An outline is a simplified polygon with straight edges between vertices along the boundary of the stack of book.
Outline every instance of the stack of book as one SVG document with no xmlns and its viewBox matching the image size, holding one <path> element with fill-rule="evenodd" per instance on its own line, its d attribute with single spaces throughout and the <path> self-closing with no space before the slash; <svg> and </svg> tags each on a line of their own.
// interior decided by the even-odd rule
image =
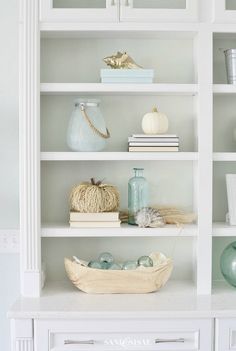
<svg viewBox="0 0 236 351">
<path fill-rule="evenodd" d="M 70 227 L 73 228 L 116 228 L 120 227 L 119 212 L 114 212 L 92 213 L 86 213 L 74 212 L 70 212 Z"/>
<path fill-rule="evenodd" d="M 177 135 L 169 134 L 160 134 L 156 135 L 142 134 L 135 134 L 128 138 L 128 151 L 131 152 L 175 152 L 179 151 L 179 138 Z"/>
</svg>

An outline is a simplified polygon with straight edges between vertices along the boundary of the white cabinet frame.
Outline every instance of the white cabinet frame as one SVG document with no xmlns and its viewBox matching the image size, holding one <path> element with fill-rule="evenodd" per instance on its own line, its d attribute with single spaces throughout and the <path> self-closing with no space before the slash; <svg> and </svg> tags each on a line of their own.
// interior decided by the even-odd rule
<svg viewBox="0 0 236 351">
<path fill-rule="evenodd" d="M 214 7 L 213 20 L 216 22 L 221 22 L 236 23 L 236 10 L 227 10 L 226 7 L 226 0 L 215 0 L 214 3 Z"/>
<path fill-rule="evenodd" d="M 117 22 L 119 18 L 119 0 L 106 0 L 106 8 L 53 8 L 53 0 L 40 0 L 40 20 L 43 22 L 66 22 L 70 21 L 91 22 Z"/>
<path fill-rule="evenodd" d="M 186 0 L 186 9 L 160 9 L 148 8 L 150 9 L 144 8 L 134 8 L 134 0 L 121 0 L 120 19 L 123 22 L 127 21 L 148 22 L 156 21 L 163 22 L 194 22 L 198 20 L 198 10 L 199 0 Z"/>
</svg>

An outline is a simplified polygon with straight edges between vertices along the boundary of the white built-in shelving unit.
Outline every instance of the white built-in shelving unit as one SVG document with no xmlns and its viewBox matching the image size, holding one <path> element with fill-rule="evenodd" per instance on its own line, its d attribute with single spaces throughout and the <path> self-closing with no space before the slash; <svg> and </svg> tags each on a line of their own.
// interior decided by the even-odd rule
<svg viewBox="0 0 236 351">
<path fill-rule="evenodd" d="M 236 46 L 236 22 L 227 18 L 228 12 L 234 15 L 234 10 L 222 11 L 217 1 L 187 1 L 187 7 L 170 10 L 151 9 L 147 5 L 128 5 L 121 1 L 107 1 L 99 8 L 65 8 L 62 1 L 51 2 L 46 0 L 21 0 L 21 118 L 21 210 L 22 296 L 41 296 L 41 259 L 45 261 L 48 268 L 48 282 L 66 278 L 63 268 L 63 258 L 74 250 L 74 254 L 90 259 L 95 252 L 114 249 L 114 253 L 121 261 L 131 251 L 133 256 L 161 249 L 168 255 L 173 254 L 175 269 L 173 275 L 173 281 L 188 282 L 197 294 L 211 294 L 214 280 L 222 279 L 218 268 L 212 273 L 212 257 L 219 266 L 219 257 L 212 252 L 212 245 L 217 245 L 217 252 L 222 251 L 225 241 L 221 238 L 236 236 L 236 231 L 224 222 L 227 209 L 225 178 L 226 172 L 236 172 L 236 143 L 231 134 L 235 123 L 236 87 L 226 84 L 226 73 L 222 48 Z M 68 222 L 68 197 L 70 190 L 75 184 L 95 176 L 117 185 L 121 194 L 121 208 L 127 208 L 127 184 L 134 166 L 143 166 L 151 188 L 150 204 L 171 205 L 195 212 L 197 216 L 196 223 L 180 228 L 173 226 L 155 229 L 142 229 L 126 225 L 116 229 L 70 229 Z M 104 152 L 95 153 L 71 152 L 66 145 L 66 131 L 74 99 L 80 96 L 100 98 L 104 116 L 112 136 L 107 148 Z M 169 116 L 170 132 L 180 136 L 180 153 L 127 153 L 127 138 L 130 134 L 141 132 L 141 117 L 155 104 Z M 100 84 L 99 79 L 100 68 L 105 67 L 101 59 L 117 50 L 127 50 L 143 67 L 155 69 L 155 80 L 153 84 Z M 175 253 L 168 249 L 175 240 Z"/>
<path fill-rule="evenodd" d="M 20 0 L 20 209 L 21 296 L 8 314 L 12 320 L 12 351 L 35 351 L 78 350 L 82 343 L 81 350 L 113 350 L 134 349 L 132 342 L 151 340 L 144 350 L 171 350 L 228 351 L 236 348 L 236 315 L 235 290 L 223 281 L 219 265 L 221 252 L 236 236 L 236 227 L 226 224 L 227 202 L 225 178 L 226 173 L 236 173 L 236 142 L 232 133 L 236 125 L 236 87 L 227 83 L 223 49 L 236 47 L 236 7 L 234 0 Z M 68 221 L 69 213 L 68 199 L 71 188 L 76 184 L 94 177 L 116 185 L 121 194 L 121 209 L 127 209 L 127 184 L 134 167 L 143 167 L 150 187 L 150 205 L 173 206 L 196 213 L 197 219 L 195 223 L 180 227 L 167 225 L 163 228 L 140 228 L 124 224 L 119 228 L 89 229 L 70 228 Z M 64 257 L 75 255 L 85 260 L 95 258 L 101 251 L 111 251 L 117 261 L 136 258 L 154 251 L 160 251 L 173 258 L 174 270 L 166 286 L 157 293 L 141 295 L 88 295 L 75 289 L 67 279 L 64 269 Z M 107 126 L 112 134 L 105 152 L 71 152 L 66 145 L 66 130 L 75 99 L 82 96 L 99 98 Z M 169 132 L 180 136 L 180 153 L 127 153 L 127 137 L 134 133 L 140 133 L 142 116 L 155 105 L 169 116 Z M 155 69 L 154 84 L 100 84 L 100 69 L 106 67 L 101 59 L 119 50 L 127 51 L 142 67 Z M 124 344 L 102 344 L 101 340 L 114 342 L 114 338 Z M 42 284 L 46 272 L 46 284 Z"/>
</svg>

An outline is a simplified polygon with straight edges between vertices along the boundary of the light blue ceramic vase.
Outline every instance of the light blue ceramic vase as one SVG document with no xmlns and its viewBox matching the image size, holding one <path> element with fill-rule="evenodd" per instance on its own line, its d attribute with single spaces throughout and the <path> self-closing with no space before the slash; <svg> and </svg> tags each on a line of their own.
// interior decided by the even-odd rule
<svg viewBox="0 0 236 351">
<path fill-rule="evenodd" d="M 72 113 L 68 127 L 67 134 L 67 143 L 70 149 L 74 151 L 92 152 L 101 151 L 106 147 L 107 139 L 98 134 L 91 126 L 86 119 L 81 111 L 85 111 L 91 122 L 97 130 L 106 135 L 107 131 L 104 119 L 100 109 L 100 101 L 96 99 L 81 99 L 83 98 L 75 100 L 75 107 Z"/>
</svg>

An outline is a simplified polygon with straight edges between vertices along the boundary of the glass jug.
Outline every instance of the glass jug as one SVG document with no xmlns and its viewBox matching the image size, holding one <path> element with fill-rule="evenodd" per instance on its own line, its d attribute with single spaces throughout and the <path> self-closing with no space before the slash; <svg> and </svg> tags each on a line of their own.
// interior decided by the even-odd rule
<svg viewBox="0 0 236 351">
<path fill-rule="evenodd" d="M 75 107 L 72 113 L 68 127 L 67 134 L 67 143 L 70 149 L 74 151 L 94 152 L 103 150 L 106 146 L 107 140 L 110 136 L 109 132 L 106 127 L 104 119 L 99 106 L 100 105 L 100 101 L 96 99 L 77 99 L 75 102 Z"/>
<path fill-rule="evenodd" d="M 128 223 L 133 225 L 136 224 L 135 220 L 135 216 L 138 211 L 143 208 L 148 206 L 148 184 L 147 180 L 143 177 L 143 169 L 141 168 L 134 168 L 134 171 L 135 175 L 129 180 L 128 187 Z"/>
</svg>

